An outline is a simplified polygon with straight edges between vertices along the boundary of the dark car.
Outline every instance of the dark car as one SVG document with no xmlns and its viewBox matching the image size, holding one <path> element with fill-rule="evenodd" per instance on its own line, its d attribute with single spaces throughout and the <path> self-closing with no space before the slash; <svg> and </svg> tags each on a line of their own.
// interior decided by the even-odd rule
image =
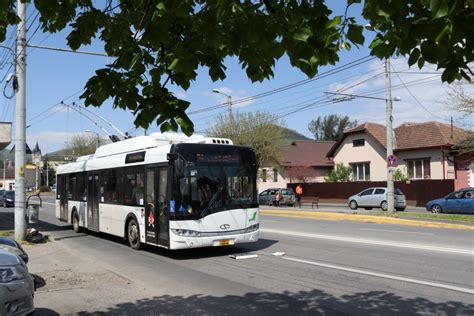
<svg viewBox="0 0 474 316">
<path fill-rule="evenodd" d="M 4 207 L 13 206 L 14 206 L 15 202 L 15 191 L 11 190 L 9 191 L 4 191 L 2 195 L 0 192 L 0 205 Z"/>
<path fill-rule="evenodd" d="M 435 213 L 469 213 L 474 214 L 474 188 L 471 187 L 458 190 L 451 193 L 442 198 L 437 199 L 430 201 L 426 204 L 426 210 Z"/>
<path fill-rule="evenodd" d="M 33 313 L 35 309 L 33 300 L 34 296 L 35 286 L 33 276 L 28 271 L 26 264 L 18 256 L 11 252 L 0 249 L 0 315 L 25 315 Z"/>
<path fill-rule="evenodd" d="M 20 257 L 26 263 L 28 263 L 29 259 L 28 255 L 17 241 L 13 239 L 6 237 L 4 237 L 0 236 L 0 249 L 1 249 L 14 253 Z"/>
</svg>

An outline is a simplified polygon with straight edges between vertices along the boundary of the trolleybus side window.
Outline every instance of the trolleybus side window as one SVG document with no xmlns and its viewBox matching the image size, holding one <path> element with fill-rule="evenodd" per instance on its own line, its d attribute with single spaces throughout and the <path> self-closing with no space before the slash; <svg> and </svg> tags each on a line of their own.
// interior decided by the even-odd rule
<svg viewBox="0 0 474 316">
<path fill-rule="evenodd" d="M 69 183 L 67 195 L 68 200 L 78 201 L 82 201 L 84 199 L 85 193 L 85 185 L 84 181 L 85 174 L 83 173 L 72 173 L 74 174 L 70 174 L 61 176 L 62 184 L 64 184 L 67 180 Z"/>
<path fill-rule="evenodd" d="M 105 171 L 102 177 L 104 180 L 104 185 L 105 189 L 104 196 L 105 203 L 116 204 L 122 204 L 122 194 L 121 189 L 123 186 L 123 173 L 121 169 L 111 169 Z"/>
<path fill-rule="evenodd" d="M 124 205 L 144 205 L 144 168 L 127 168 L 125 172 L 124 195 Z"/>
</svg>

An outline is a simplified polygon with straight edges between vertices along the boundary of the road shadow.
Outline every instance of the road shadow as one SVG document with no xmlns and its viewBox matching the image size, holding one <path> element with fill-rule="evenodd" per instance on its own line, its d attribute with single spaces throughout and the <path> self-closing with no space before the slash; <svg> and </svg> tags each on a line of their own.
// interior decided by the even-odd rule
<svg viewBox="0 0 474 316">
<path fill-rule="evenodd" d="M 144 245 L 142 250 L 147 252 L 177 260 L 188 260 L 212 257 L 227 256 L 233 254 L 239 254 L 258 251 L 266 249 L 279 242 L 278 240 L 264 239 L 260 239 L 254 243 L 241 244 L 224 247 L 212 247 L 176 250 L 170 250 L 151 245 Z M 82 229 L 81 233 L 75 233 L 72 229 L 72 225 L 60 226 L 52 224 L 52 226 L 56 226 L 63 231 L 70 229 L 70 233 L 55 235 L 54 238 L 57 241 L 68 239 L 85 237 L 90 236 L 120 244 L 126 244 L 124 238 L 115 236 L 108 234 Z"/>
<path fill-rule="evenodd" d="M 189 249 L 177 250 L 170 250 L 147 245 L 144 248 L 145 251 L 177 260 L 189 260 L 214 257 L 228 256 L 234 254 L 238 254 L 254 252 L 266 249 L 277 243 L 277 240 L 263 239 L 259 239 L 257 242 L 245 244 L 241 244 L 224 247 L 210 247 Z"/>
<path fill-rule="evenodd" d="M 27 228 L 34 228 L 41 232 L 70 230 L 73 226 L 66 224 L 60 224 L 60 225 L 47 222 L 46 221 L 38 220 L 37 223 L 27 223 Z M 14 209 L 0 209 L 0 230 L 14 230 Z"/>
<path fill-rule="evenodd" d="M 164 295 L 116 305 L 104 311 L 89 312 L 81 311 L 76 315 L 164 315 L 168 314 L 179 315 L 195 314 L 200 315 L 330 315 L 473 315 L 474 305 L 453 301 L 437 303 L 424 298 L 404 298 L 394 294 L 381 291 L 373 291 L 348 295 L 337 297 L 320 290 L 274 293 L 266 292 L 248 293 L 243 296 L 228 295 L 221 297 L 204 295 L 180 296 Z"/>
<path fill-rule="evenodd" d="M 56 316 L 60 315 L 60 314 L 52 310 L 45 308 L 37 308 L 34 313 L 33 315 L 36 316 Z"/>
</svg>

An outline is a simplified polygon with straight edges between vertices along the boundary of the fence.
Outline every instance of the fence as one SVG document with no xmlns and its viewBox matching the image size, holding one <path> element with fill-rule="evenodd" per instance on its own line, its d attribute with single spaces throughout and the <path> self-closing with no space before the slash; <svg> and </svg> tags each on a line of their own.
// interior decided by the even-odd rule
<svg viewBox="0 0 474 316">
<path fill-rule="evenodd" d="M 405 182 L 406 181 L 395 182 L 395 187 L 401 190 L 405 194 L 408 205 L 423 206 L 429 201 L 446 195 L 455 190 L 455 180 L 412 180 Z M 366 188 L 375 187 L 386 187 L 386 182 L 380 181 L 381 182 L 358 181 L 356 182 L 332 183 L 302 183 L 304 196 L 315 196 L 319 197 L 321 201 L 332 202 L 346 202 L 348 197 L 358 193 Z M 293 183 L 287 186 L 294 188 L 298 185 Z"/>
</svg>

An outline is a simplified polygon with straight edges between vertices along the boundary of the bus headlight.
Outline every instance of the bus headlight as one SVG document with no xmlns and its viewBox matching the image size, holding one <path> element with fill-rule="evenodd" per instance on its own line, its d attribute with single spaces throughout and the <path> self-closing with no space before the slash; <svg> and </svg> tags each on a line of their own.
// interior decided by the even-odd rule
<svg viewBox="0 0 474 316">
<path fill-rule="evenodd" d="M 255 231 L 259 229 L 259 224 L 255 224 L 255 225 L 250 226 L 246 228 L 246 233 Z"/>
<path fill-rule="evenodd" d="M 189 230 L 183 229 L 171 229 L 172 232 L 179 236 L 188 237 L 198 237 L 202 234 L 198 231 Z"/>
</svg>

